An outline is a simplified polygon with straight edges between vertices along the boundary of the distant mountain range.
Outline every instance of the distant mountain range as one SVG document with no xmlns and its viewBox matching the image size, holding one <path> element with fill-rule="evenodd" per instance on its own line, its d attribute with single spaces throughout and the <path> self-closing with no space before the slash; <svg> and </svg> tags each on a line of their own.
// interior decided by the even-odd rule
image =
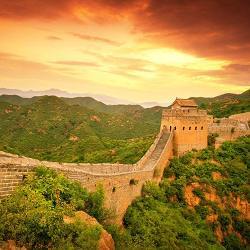
<svg viewBox="0 0 250 250">
<path fill-rule="evenodd" d="M 86 96 L 89 94 L 74 94 L 59 90 L 55 89 L 44 91 L 23 91 L 19 90 L 11 89 L 0 88 L 0 101 L 10 103 L 17 105 L 26 105 L 31 104 L 39 100 L 44 96 L 57 96 L 67 104 L 70 105 L 78 105 L 98 112 L 111 113 L 127 113 L 141 111 L 145 108 L 147 109 L 157 107 L 161 110 L 162 108 L 167 106 L 156 102 L 146 102 L 137 104 L 135 103 L 131 103 L 125 100 L 120 100 L 112 97 L 99 95 L 92 95 Z M 250 111 L 250 89 L 240 94 L 235 94 L 229 93 L 210 98 L 208 97 L 190 97 L 190 99 L 194 99 L 201 109 L 206 109 L 210 115 L 211 114 L 216 117 L 227 117 L 233 114 L 246 112 Z"/>
<path fill-rule="evenodd" d="M 124 105 L 134 104 L 138 104 L 146 108 L 157 106 L 166 106 L 166 104 L 164 104 L 156 102 L 151 102 L 135 103 L 124 99 L 120 99 L 113 97 L 105 95 L 88 93 L 69 93 L 69 92 L 57 89 L 52 89 L 41 91 L 37 91 L 31 90 L 25 91 L 16 89 L 0 88 L 0 95 L 15 95 L 26 98 L 31 98 L 37 96 L 46 96 L 44 95 L 51 96 L 64 97 L 68 98 L 83 97 L 91 97 L 99 101 L 109 105 L 126 104 Z"/>
</svg>

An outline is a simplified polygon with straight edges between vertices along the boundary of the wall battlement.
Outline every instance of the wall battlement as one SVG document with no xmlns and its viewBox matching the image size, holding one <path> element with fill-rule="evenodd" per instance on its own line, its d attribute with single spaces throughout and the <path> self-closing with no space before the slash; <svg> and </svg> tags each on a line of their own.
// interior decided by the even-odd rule
<svg viewBox="0 0 250 250">
<path fill-rule="evenodd" d="M 205 110 L 196 109 L 192 108 L 193 109 L 167 109 L 163 110 L 163 114 L 162 115 L 163 119 L 169 117 L 182 116 L 180 117 L 187 116 L 185 117 L 198 116 L 207 116 L 207 111 Z"/>
</svg>

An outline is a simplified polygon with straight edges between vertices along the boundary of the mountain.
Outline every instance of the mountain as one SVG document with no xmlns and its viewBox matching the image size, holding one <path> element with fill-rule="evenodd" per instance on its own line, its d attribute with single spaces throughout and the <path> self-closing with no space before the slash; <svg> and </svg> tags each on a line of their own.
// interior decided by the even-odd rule
<svg viewBox="0 0 250 250">
<path fill-rule="evenodd" d="M 108 105 L 95 99 L 91 97 L 75 97 L 71 98 L 65 97 L 60 97 L 61 101 L 62 100 L 69 105 L 77 105 L 91 109 L 99 112 L 110 113 L 127 113 L 141 111 L 145 109 L 140 105 L 127 104 Z M 43 98 L 45 96 L 37 96 L 30 98 L 25 98 L 15 95 L 1 95 L 0 97 L 0 101 L 5 102 L 6 102 L 17 105 L 26 105 L 34 103 Z M 158 106 L 158 109 L 162 109 L 162 108 Z"/>
<path fill-rule="evenodd" d="M 196 101 L 200 108 L 207 109 L 209 114 L 211 114 L 215 117 L 227 117 L 234 114 L 238 113 L 249 112 L 250 110 L 250 89 L 240 94 L 235 94 L 229 93 L 210 98 L 198 97 L 190 97 Z"/>
<path fill-rule="evenodd" d="M 131 104 L 131 102 L 127 100 L 115 98 L 110 96 L 97 94 L 87 93 L 71 93 L 57 89 L 52 89 L 41 91 L 32 91 L 34 90 L 25 91 L 14 89 L 0 88 L 0 95 L 17 95 L 21 97 L 27 98 L 31 98 L 37 96 L 45 96 L 43 95 L 62 97 L 70 98 L 79 97 L 91 97 L 96 99 L 107 104 Z"/>
<path fill-rule="evenodd" d="M 162 109 L 158 108 L 144 109 L 140 106 L 127 105 L 109 106 L 90 98 L 81 99 L 81 105 L 76 105 L 71 101 L 76 102 L 80 99 L 68 99 L 51 96 L 34 97 L 30 99 L 13 96 L 0 96 L 0 150 L 2 150 L 44 160 L 72 162 L 119 162 L 130 163 L 135 162 L 141 158 L 151 144 L 159 130 Z"/>
<path fill-rule="evenodd" d="M 82 99 L 84 101 L 86 100 L 80 98 L 91 98 L 108 105 L 117 105 L 121 104 L 126 105 L 134 104 L 136 103 L 123 99 L 121 99 L 105 95 L 88 93 L 71 93 L 57 89 L 52 89 L 41 91 L 32 91 L 34 90 L 25 91 L 14 89 L 0 88 L 0 95 L 20 96 L 21 97 L 25 98 L 29 98 L 48 95 L 49 96 L 54 96 L 68 98 L 72 98 L 70 99 L 76 98 L 76 100 L 71 101 L 76 103 L 74 104 L 80 104 Z M 156 106 L 165 106 L 167 105 L 163 103 L 153 102 L 144 102 L 142 103 L 138 103 L 138 105 L 142 106 L 145 108 L 150 108 Z M 167 104 L 170 105 L 170 103 Z"/>
</svg>

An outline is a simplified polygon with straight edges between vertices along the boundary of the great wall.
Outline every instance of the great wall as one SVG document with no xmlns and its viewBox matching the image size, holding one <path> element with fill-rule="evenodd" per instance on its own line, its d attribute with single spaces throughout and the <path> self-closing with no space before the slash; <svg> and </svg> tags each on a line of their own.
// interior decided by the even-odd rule
<svg viewBox="0 0 250 250">
<path fill-rule="evenodd" d="M 169 160 L 175 155 L 180 155 L 194 148 L 199 149 L 207 147 L 207 137 L 208 133 L 217 133 L 219 136 L 217 141 L 218 146 L 224 140 L 232 140 L 240 136 L 250 134 L 248 123 L 250 119 L 250 113 L 243 115 L 245 120 L 242 121 L 242 116 L 226 119 L 218 121 L 207 115 L 206 111 L 198 109 L 197 105 L 191 100 L 181 100 L 177 99 L 171 107 L 173 108 L 163 111 L 161 129 L 154 142 L 144 156 L 136 164 L 112 164 L 64 163 L 41 161 L 0 151 L 0 199 L 7 197 L 25 178 L 31 172 L 38 166 L 45 166 L 59 171 L 66 175 L 70 179 L 78 181 L 90 191 L 95 190 L 100 183 L 105 191 L 105 205 L 116 215 L 114 219 L 115 223 L 121 223 L 124 214 L 127 208 L 136 197 L 140 196 L 143 184 L 148 181 L 160 182 L 164 169 L 168 164 Z"/>
</svg>

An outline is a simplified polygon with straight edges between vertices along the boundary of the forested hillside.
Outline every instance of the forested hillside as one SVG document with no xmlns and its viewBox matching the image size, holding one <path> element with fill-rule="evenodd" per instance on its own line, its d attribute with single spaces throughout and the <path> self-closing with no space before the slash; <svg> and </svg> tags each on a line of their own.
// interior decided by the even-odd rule
<svg viewBox="0 0 250 250">
<path fill-rule="evenodd" d="M 25 99 L 13 96 L 2 96 L 0 103 L 0 150 L 2 150 L 44 160 L 67 162 L 117 162 L 130 163 L 135 162 L 140 159 L 150 146 L 159 130 L 161 115 L 161 108 L 144 109 L 139 106 L 117 106 L 117 111 L 109 111 L 100 108 L 90 109 L 94 106 L 87 107 L 83 105 L 71 105 L 66 103 L 64 99 L 51 96 L 37 97 L 30 99 Z M 108 107 L 113 107 L 101 104 Z"/>
<path fill-rule="evenodd" d="M 225 249 L 236 250 L 245 249 L 249 246 L 250 240 L 249 202 L 250 200 L 249 177 L 250 155 L 250 137 L 245 137 L 233 142 L 225 142 L 220 149 L 209 148 L 199 151 L 193 151 L 179 158 L 174 158 L 171 162 L 169 167 L 165 169 L 164 177 L 159 186 L 153 183 L 149 183 L 145 185 L 142 193 L 142 197 L 137 199 L 128 209 L 124 218 L 124 222 L 126 230 L 122 232 L 113 227 L 109 228 L 117 242 L 117 249 Z"/>
<path fill-rule="evenodd" d="M 221 118 L 222 117 L 227 117 L 231 115 L 239 113 L 248 112 L 250 111 L 250 90 L 248 90 L 240 94 L 226 94 L 211 98 L 197 97 L 191 98 L 193 99 L 198 103 L 200 108 L 207 109 L 209 114 L 211 114 L 215 117 Z"/>
</svg>

